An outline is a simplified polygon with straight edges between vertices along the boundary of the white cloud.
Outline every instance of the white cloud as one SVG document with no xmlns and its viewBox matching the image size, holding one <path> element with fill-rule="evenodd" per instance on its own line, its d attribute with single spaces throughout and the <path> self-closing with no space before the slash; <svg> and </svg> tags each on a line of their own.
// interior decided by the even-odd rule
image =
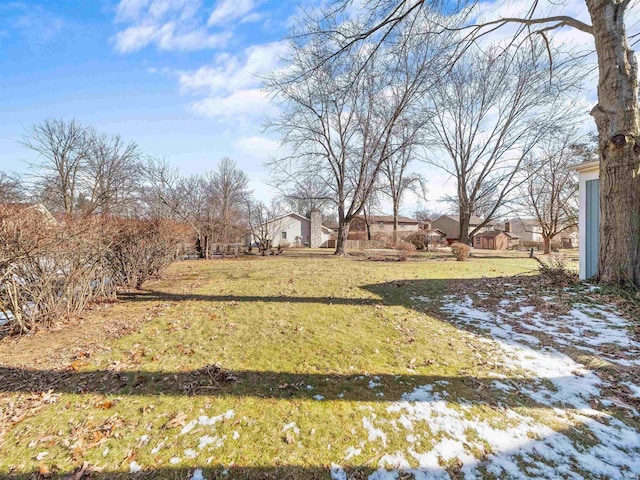
<svg viewBox="0 0 640 480">
<path fill-rule="evenodd" d="M 134 52 L 150 45 L 155 45 L 158 49 L 167 51 L 176 50 L 194 50 L 222 48 L 231 37 L 230 31 L 213 31 L 206 25 L 201 11 L 202 7 L 200 0 L 121 0 L 116 9 L 116 22 L 131 24 L 114 36 L 115 49 L 122 53 Z"/>
<path fill-rule="evenodd" d="M 235 142 L 235 146 L 238 151 L 243 154 L 259 157 L 267 157 L 275 154 L 281 150 L 279 142 L 264 136 L 257 136 L 242 137 Z"/>
<path fill-rule="evenodd" d="M 269 112 L 271 106 L 265 92 L 259 89 L 247 89 L 232 92 L 226 95 L 220 95 L 208 97 L 194 103 L 192 107 L 195 112 L 201 115 L 212 118 L 219 117 L 227 117 L 239 122 L 248 117 L 253 117 L 263 115 Z"/>
<path fill-rule="evenodd" d="M 209 25 L 222 25 L 244 17 L 248 18 L 248 14 L 255 8 L 255 2 L 252 0 L 218 0 L 215 8 L 210 15 L 208 22 Z M 252 17 L 256 18 L 254 14 Z"/>
<path fill-rule="evenodd" d="M 280 58 L 286 47 L 286 42 L 275 42 L 267 44 L 250 46 L 237 55 L 223 54 L 218 55 L 212 65 L 202 67 L 193 71 L 179 73 L 180 88 L 183 94 L 188 93 L 203 97 L 193 104 L 193 110 L 204 116 L 211 117 L 233 117 L 239 121 L 248 117 L 259 117 L 272 111 L 274 107 L 269 101 L 267 94 L 262 90 L 260 77 L 270 71 L 280 67 Z"/>
</svg>

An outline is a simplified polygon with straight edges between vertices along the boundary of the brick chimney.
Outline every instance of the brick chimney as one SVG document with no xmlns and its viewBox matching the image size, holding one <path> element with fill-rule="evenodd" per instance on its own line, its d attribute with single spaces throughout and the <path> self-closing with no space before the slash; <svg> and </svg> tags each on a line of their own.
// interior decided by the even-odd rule
<svg viewBox="0 0 640 480">
<path fill-rule="evenodd" d="M 506 221 L 504 227 L 504 231 L 508 233 L 512 232 L 511 231 L 510 225 L 510 221 Z"/>
<path fill-rule="evenodd" d="M 322 213 L 317 210 L 313 210 L 310 215 L 310 248 L 317 248 L 321 247 L 322 241 Z"/>
</svg>

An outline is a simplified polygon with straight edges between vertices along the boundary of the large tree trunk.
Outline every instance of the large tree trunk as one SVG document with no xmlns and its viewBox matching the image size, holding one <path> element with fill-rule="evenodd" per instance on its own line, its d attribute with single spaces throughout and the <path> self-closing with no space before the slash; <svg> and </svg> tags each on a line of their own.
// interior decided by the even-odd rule
<svg viewBox="0 0 640 480">
<path fill-rule="evenodd" d="M 398 212 L 399 208 L 398 203 L 396 199 L 394 199 L 393 210 L 393 240 L 394 244 L 398 242 Z"/>
<path fill-rule="evenodd" d="M 337 239 L 336 242 L 336 249 L 334 255 L 346 257 L 348 254 L 346 250 L 346 242 L 348 238 L 349 228 L 349 223 L 343 221 L 339 222 Z"/>
<path fill-rule="evenodd" d="M 598 104 L 592 111 L 598 130 L 600 156 L 600 208 L 601 216 L 598 279 L 604 283 L 640 286 L 640 115 L 638 107 L 638 67 L 634 53 L 629 47 L 624 24 L 624 15 L 620 14 L 620 4 L 598 0 L 587 0 L 592 22 L 599 67 Z"/>
<path fill-rule="evenodd" d="M 550 254 L 550 249 L 551 239 L 549 236 L 543 235 L 543 249 L 544 247 L 543 253 L 546 254 Z"/>
<path fill-rule="evenodd" d="M 470 215 L 467 214 L 460 209 L 459 218 L 459 241 L 465 244 L 470 245 L 469 233 Z"/>
</svg>

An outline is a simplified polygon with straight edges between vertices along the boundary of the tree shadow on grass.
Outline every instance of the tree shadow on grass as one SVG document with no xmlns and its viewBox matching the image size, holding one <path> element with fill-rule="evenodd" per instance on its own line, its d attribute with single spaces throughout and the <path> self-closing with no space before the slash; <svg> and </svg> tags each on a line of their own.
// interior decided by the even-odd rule
<svg viewBox="0 0 640 480">
<path fill-rule="evenodd" d="M 540 383 L 534 378 L 502 378 L 501 382 L 510 384 L 516 394 L 505 395 L 503 391 L 492 389 L 494 377 L 425 375 L 419 374 L 380 374 L 376 375 L 306 374 L 271 371 L 231 371 L 213 365 L 189 371 L 147 371 L 143 370 L 127 371 L 102 370 L 82 371 L 37 370 L 0 366 L 0 393 L 26 393 L 45 392 L 75 394 L 97 394 L 110 396 L 141 395 L 229 397 L 249 397 L 282 400 L 389 402 L 403 400 L 405 394 L 418 387 L 433 386 L 438 390 L 455 392 L 451 397 L 465 397 L 476 403 L 504 407 L 527 406 L 539 406 L 524 394 L 519 398 L 517 393 L 522 390 L 528 391 Z"/>
<path fill-rule="evenodd" d="M 49 391 L 60 393 L 113 395 L 239 397 L 247 397 L 284 400 L 375 402 L 392 402 L 408 399 L 405 393 L 430 385 L 434 392 L 447 393 L 446 402 L 488 406 L 500 410 L 522 407 L 552 410 L 552 406 L 531 400 L 531 392 L 541 388 L 554 388 L 543 378 L 502 377 L 499 381 L 512 387 L 508 393 L 494 386 L 495 378 L 469 375 L 449 376 L 405 373 L 397 375 L 385 374 L 368 376 L 352 374 L 311 374 L 270 371 L 228 371 L 213 365 L 189 371 L 149 371 L 141 369 L 132 371 L 103 370 L 81 371 L 33 370 L 0 366 L 0 391 L 7 393 Z M 265 302 L 314 303 L 329 305 L 353 305 L 357 306 L 386 305 L 403 306 L 421 311 L 434 308 L 413 300 L 415 296 L 430 296 L 437 301 L 448 283 L 477 290 L 476 279 L 403 280 L 360 287 L 380 298 L 359 298 L 169 294 L 154 291 L 136 292 L 127 296 L 126 301 L 140 301 Z M 208 480 L 221 478 L 257 479 L 329 479 L 331 474 L 328 466 L 306 466 L 284 465 L 216 467 L 201 465 Z M 139 472 L 135 477 L 178 479 L 191 479 L 193 469 L 160 468 Z M 345 466 L 346 476 L 340 478 L 365 479 L 375 471 L 372 467 Z M 123 470 L 92 474 L 92 478 L 133 478 L 124 465 Z M 577 430 L 570 428 L 551 434 L 574 438 Z M 442 474 L 442 470 L 420 470 L 421 478 Z M 486 466 L 497 460 L 485 455 L 477 464 Z M 527 445 L 521 445 L 504 455 L 514 455 Z M 34 478 L 29 474 L 20 473 L 10 478 Z M 451 470 L 452 477 L 460 476 L 462 472 Z M 453 323 L 442 315 L 437 316 L 441 321 Z M 548 440 L 531 438 L 531 443 Z M 555 378 L 553 382 L 562 382 L 566 378 Z M 61 472 L 56 478 L 64 478 Z M 411 474 L 401 478 L 413 478 Z M 567 465 L 573 461 L 566 458 Z"/>
</svg>

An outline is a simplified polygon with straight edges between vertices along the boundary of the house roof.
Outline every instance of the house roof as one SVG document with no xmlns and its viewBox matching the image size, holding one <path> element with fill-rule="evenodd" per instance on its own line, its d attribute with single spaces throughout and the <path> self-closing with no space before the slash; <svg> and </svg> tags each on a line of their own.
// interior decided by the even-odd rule
<svg viewBox="0 0 640 480">
<path fill-rule="evenodd" d="M 507 237 L 515 239 L 520 238 L 519 236 L 512 233 L 499 230 L 492 230 L 490 231 L 482 232 L 475 235 L 475 237 L 488 238 L 493 238 L 498 236 L 502 234 L 506 235 Z"/>
<path fill-rule="evenodd" d="M 594 161 L 583 162 L 569 167 L 572 170 L 579 172 L 594 170 L 598 170 L 599 168 L 599 160 Z"/>
<path fill-rule="evenodd" d="M 481 217 L 474 215 L 472 215 L 470 219 L 470 225 L 478 225 L 485 221 L 485 219 Z M 442 216 L 438 218 L 441 218 L 445 217 L 459 223 L 460 222 L 459 217 L 459 215 L 442 215 Z"/>
<path fill-rule="evenodd" d="M 275 222 L 282 219 L 286 217 L 292 216 L 297 217 L 302 220 L 311 221 L 311 219 L 295 212 L 290 212 L 288 213 L 275 218 L 268 222 L 269 223 Z M 334 232 L 335 229 L 333 229 L 324 225 L 321 225 L 321 229 L 322 228 L 330 232 Z"/>
<path fill-rule="evenodd" d="M 436 228 L 428 233 L 428 235 L 437 235 L 442 237 L 446 237 L 448 235 L 441 230 Z"/>
<path fill-rule="evenodd" d="M 373 215 L 369 217 L 370 221 L 376 223 L 382 222 L 385 223 L 393 223 L 394 220 L 392 215 Z M 419 224 L 424 222 L 404 216 L 398 216 L 398 223 L 404 223 Z M 364 220 L 364 215 L 358 215 L 358 218 Z"/>
</svg>

